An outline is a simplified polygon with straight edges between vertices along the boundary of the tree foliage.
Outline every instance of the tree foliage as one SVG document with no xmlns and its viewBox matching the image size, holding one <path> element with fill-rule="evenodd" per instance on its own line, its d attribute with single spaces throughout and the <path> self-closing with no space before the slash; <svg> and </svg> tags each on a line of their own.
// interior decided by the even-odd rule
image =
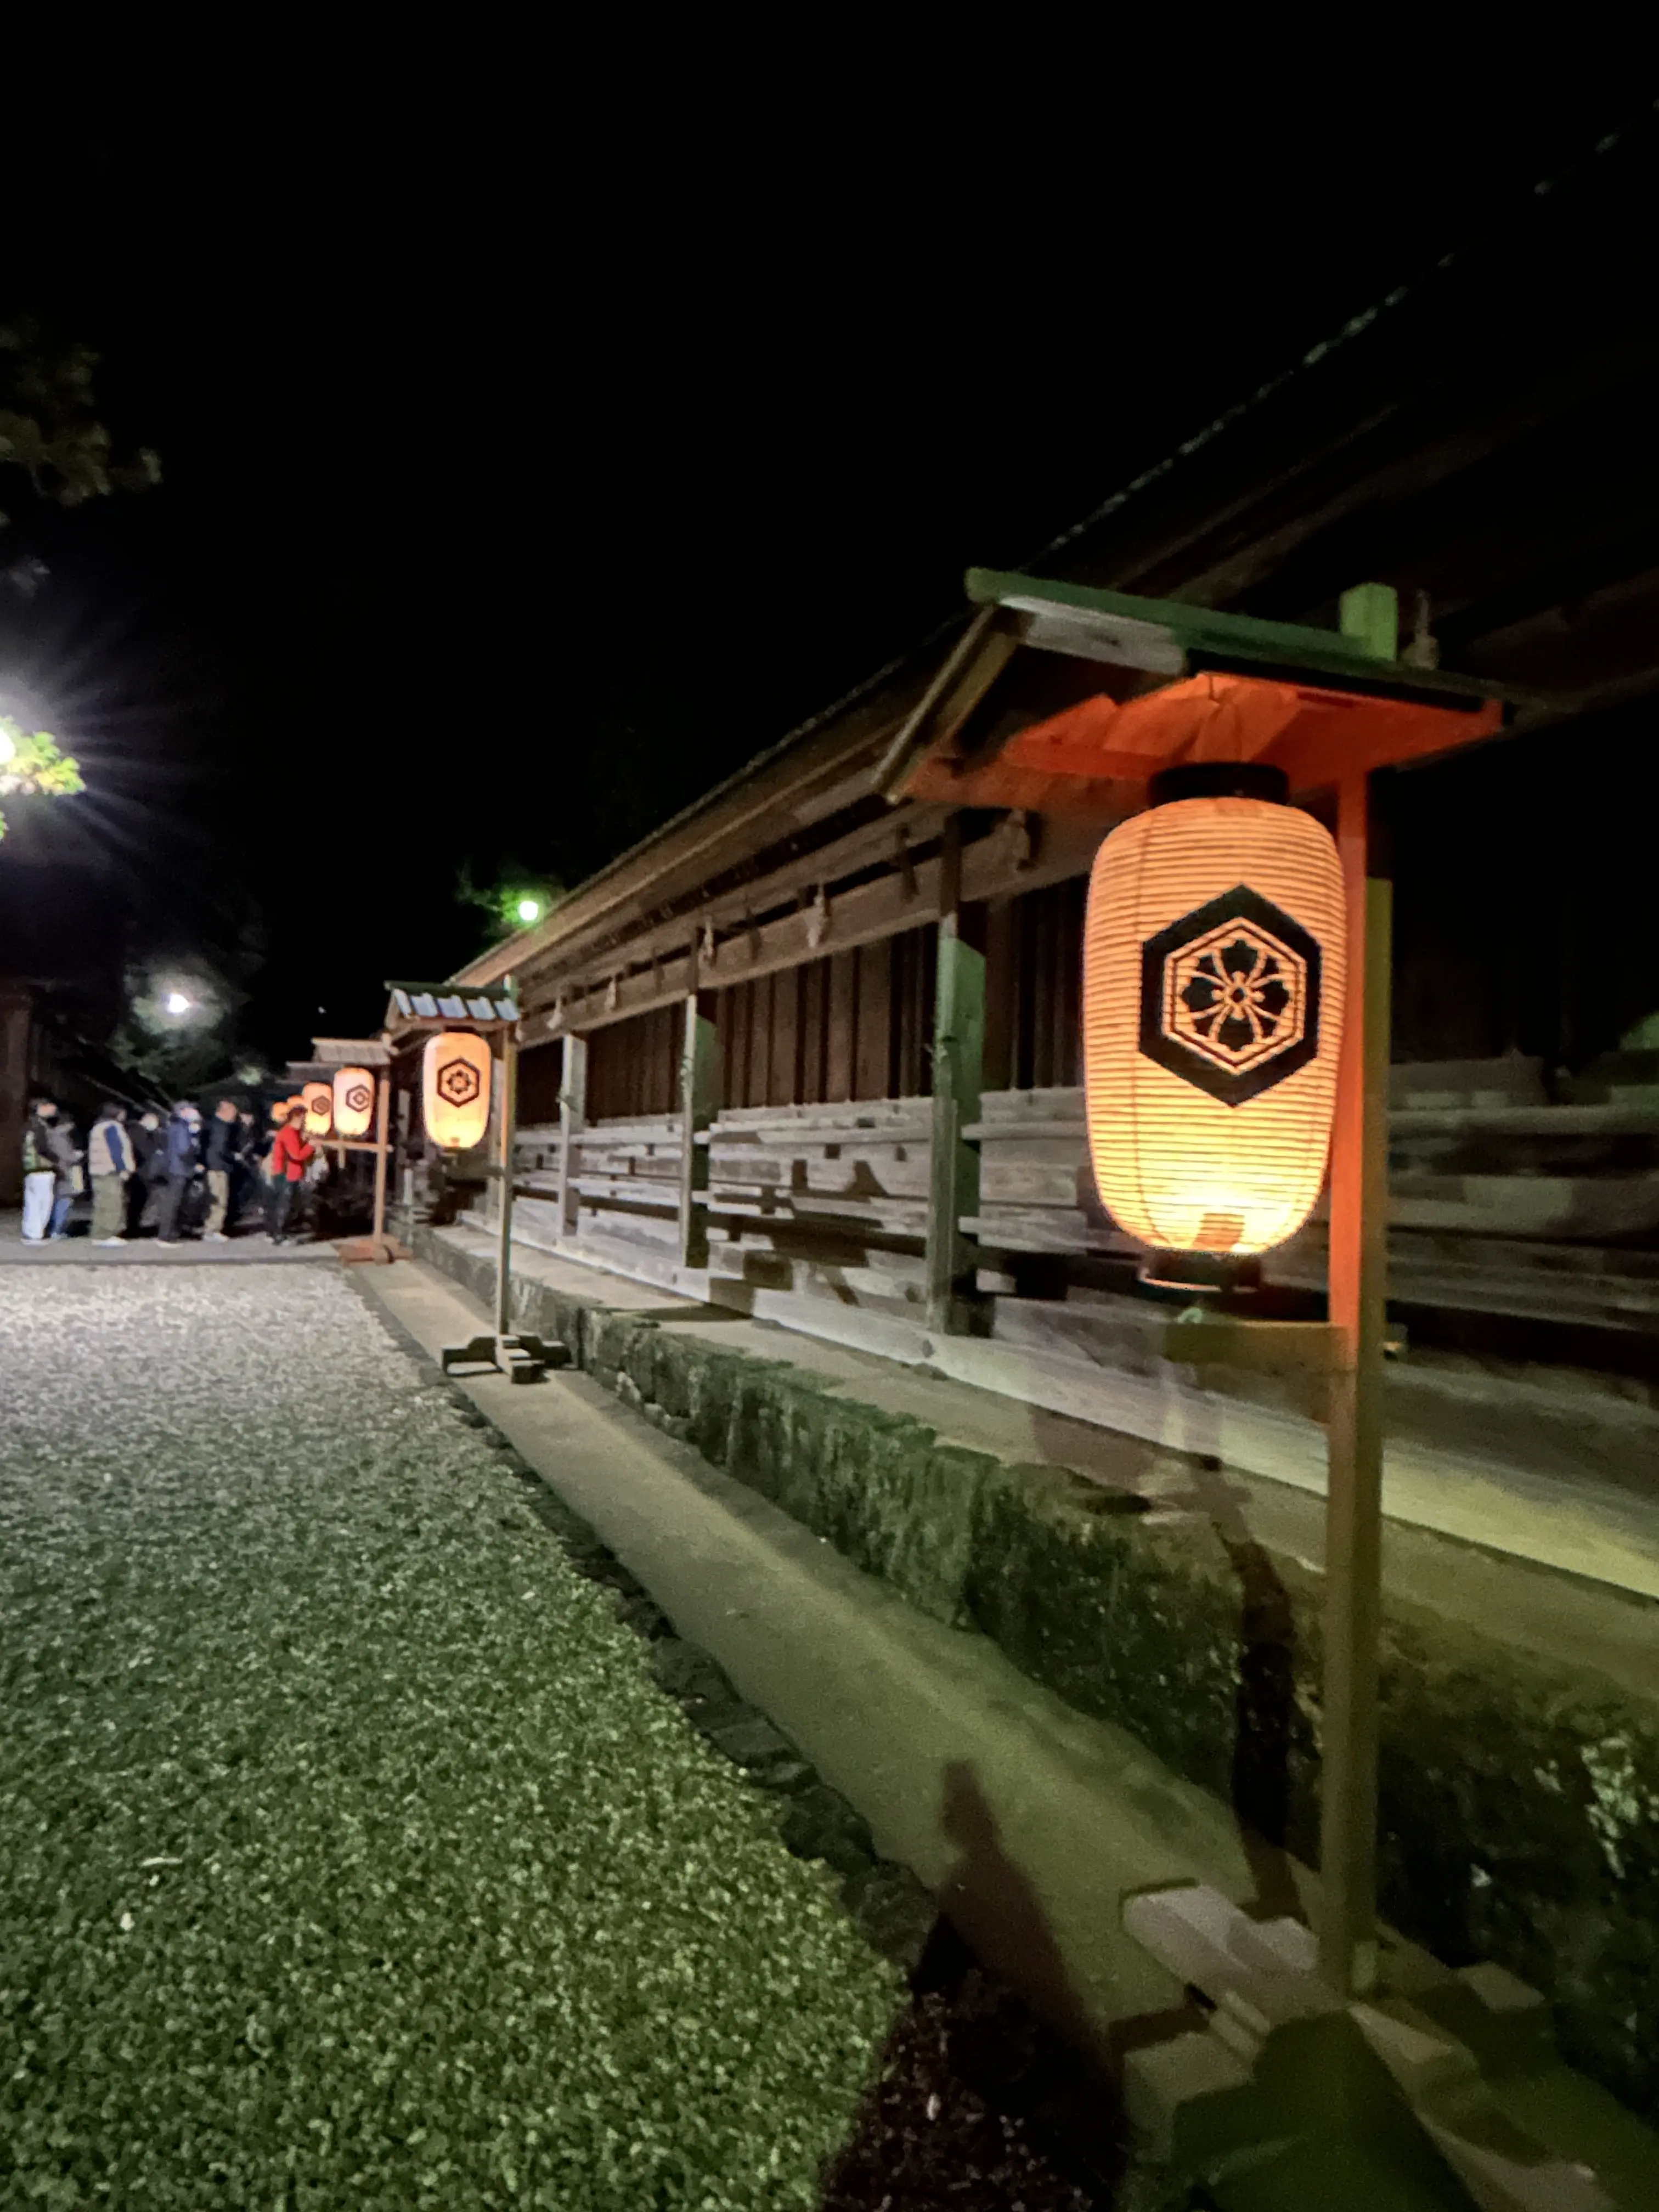
<svg viewBox="0 0 1659 2212">
<path fill-rule="evenodd" d="M 118 457 L 97 405 L 94 374 L 100 356 L 86 344 L 64 339 L 38 317 L 24 314 L 0 326 L 0 469 L 22 472 L 36 501 L 69 508 L 113 490 L 142 489 L 160 481 L 160 465 L 155 452 L 143 447 L 128 458 Z M 0 714 L 0 796 L 67 795 L 85 789 L 78 766 L 46 732 L 26 732 L 10 717 Z M 13 586 L 30 597 L 46 572 L 38 558 L 27 555 L 3 572 Z M 5 835 L 5 817 L 0 812 L 0 838 Z M 11 519 L 0 510 L 0 527 Z"/>
<path fill-rule="evenodd" d="M 69 507 L 118 489 L 139 489 L 160 481 L 160 464 L 153 450 L 141 448 L 129 457 L 118 457 L 97 407 L 94 374 L 100 357 L 91 347 L 59 337 L 35 317 L 21 317 L 0 328 L 0 465 L 24 471 L 37 498 Z"/>
<path fill-rule="evenodd" d="M 85 788 L 77 763 L 62 750 L 54 739 L 45 732 L 27 732 L 9 716 L 0 714 L 0 796 L 71 795 Z M 0 839 L 6 834 L 5 817 L 0 812 Z"/>
<path fill-rule="evenodd" d="M 458 902 L 479 909 L 488 919 L 489 942 L 496 943 L 544 921 L 569 896 L 564 885 L 547 873 L 526 869 L 511 856 L 499 863 L 491 883 L 476 883 L 469 863 L 459 870 L 453 895 Z M 536 914 L 529 916 L 520 910 L 523 904 L 534 904 Z"/>
</svg>

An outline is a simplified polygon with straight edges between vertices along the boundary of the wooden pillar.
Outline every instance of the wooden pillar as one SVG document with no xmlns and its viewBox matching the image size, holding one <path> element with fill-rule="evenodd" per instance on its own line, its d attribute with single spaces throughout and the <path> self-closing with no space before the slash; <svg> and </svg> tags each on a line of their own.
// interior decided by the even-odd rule
<svg viewBox="0 0 1659 2212">
<path fill-rule="evenodd" d="M 498 1155 L 500 1206 L 495 1330 L 498 1339 L 514 1334 L 511 1316 L 511 1234 L 514 1194 L 517 1121 L 517 1071 L 518 1048 L 516 1027 L 510 1024 L 503 1028 L 501 1071 Z M 514 995 L 510 978 L 502 984 L 505 995 Z"/>
<path fill-rule="evenodd" d="M 1383 1345 L 1387 1284 L 1388 1115 L 1390 1051 L 1392 887 L 1376 854 L 1365 775 L 1346 779 L 1340 788 L 1338 835 L 1346 893 L 1349 994 L 1332 1140 L 1328 1315 L 1340 1339 L 1330 1388 L 1322 1746 L 1321 1966 L 1325 1978 L 1345 1995 L 1364 1995 L 1376 1979 L 1378 1692 L 1381 1585 Z"/>
<path fill-rule="evenodd" d="M 927 1307 L 929 1327 L 943 1334 L 960 1334 L 964 1328 L 966 1278 L 972 1254 L 960 1227 L 961 1218 L 978 1211 L 979 1158 L 975 1148 L 963 1139 L 961 1131 L 979 1119 L 983 1074 L 986 964 L 982 954 L 964 941 L 962 935 L 960 817 L 952 815 L 945 824 L 942 855 L 932 1070 L 933 1107 L 927 1239 Z"/>
<path fill-rule="evenodd" d="M 32 1022 L 32 998 L 27 990 L 18 987 L 0 991 L 0 1206 L 21 1202 L 21 1142 L 28 1115 L 29 1048 Z"/>
<path fill-rule="evenodd" d="M 392 1070 L 389 1065 L 380 1074 L 377 1089 L 376 1124 L 372 1236 L 376 1258 L 390 1257 L 386 1247 L 386 1208 L 389 1142 L 388 1134 Z"/>
<path fill-rule="evenodd" d="M 579 1222 L 580 1194 L 576 1187 L 576 1139 L 586 1127 L 587 1045 L 586 1036 L 568 1032 L 563 1036 L 560 1103 L 561 1146 L 556 1200 L 556 1237 L 560 1243 L 575 1235 Z"/>
<path fill-rule="evenodd" d="M 694 946 L 691 968 L 693 987 L 684 1000 L 684 1030 L 680 1070 L 681 1152 L 678 1225 L 679 1265 L 692 1269 L 706 1268 L 708 1263 L 707 1190 L 709 1173 L 708 1133 L 720 1109 L 720 1047 L 717 1030 L 710 1012 L 712 996 L 696 990 L 696 958 Z"/>
</svg>

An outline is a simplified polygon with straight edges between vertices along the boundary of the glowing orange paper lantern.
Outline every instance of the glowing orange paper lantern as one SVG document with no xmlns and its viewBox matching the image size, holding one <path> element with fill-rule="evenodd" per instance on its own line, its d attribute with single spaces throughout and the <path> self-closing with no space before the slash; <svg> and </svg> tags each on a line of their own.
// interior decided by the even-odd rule
<svg viewBox="0 0 1659 2212">
<path fill-rule="evenodd" d="M 306 1133 L 310 1137 L 326 1137 L 330 1133 L 332 1121 L 333 1093 L 330 1085 L 317 1080 L 304 1085 L 302 1094 Z"/>
<path fill-rule="evenodd" d="M 1284 1241 L 1303 1224 L 1319 1196 L 1328 1158 L 1345 996 L 1346 915 L 1340 863 L 1332 837 L 1312 817 L 1285 803 L 1285 781 L 1278 770 L 1254 764 L 1205 763 L 1154 777 L 1149 810 L 1119 826 L 1101 846 L 1091 876 L 1085 927 L 1084 1007 L 1087 1121 L 1100 1199 L 1127 1233 L 1155 1249 L 1149 1275 L 1177 1280 L 1226 1279 L 1237 1263 Z M 1212 1255 L 1198 1262 L 1158 1264 L 1160 1253 Z"/>
<path fill-rule="evenodd" d="M 374 1077 L 367 1070 L 351 1066 L 337 1070 L 332 1079 L 331 1102 L 334 1132 L 342 1138 L 356 1139 L 364 1136 L 371 1126 L 375 1100 Z"/>
<path fill-rule="evenodd" d="M 428 1039 L 423 1055 L 422 1097 L 425 1127 L 428 1135 L 446 1151 L 462 1151 L 481 1144 L 488 1129 L 491 1096 L 492 1054 L 486 1039 L 471 1032 L 442 1032 Z"/>
</svg>

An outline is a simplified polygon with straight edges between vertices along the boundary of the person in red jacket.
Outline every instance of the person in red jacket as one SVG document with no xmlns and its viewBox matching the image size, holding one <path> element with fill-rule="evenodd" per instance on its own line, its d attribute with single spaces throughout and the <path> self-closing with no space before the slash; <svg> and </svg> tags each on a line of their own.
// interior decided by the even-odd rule
<svg viewBox="0 0 1659 2212">
<path fill-rule="evenodd" d="M 267 1167 L 270 1185 L 267 1208 L 267 1226 L 273 1244 L 282 1244 L 285 1240 L 289 1212 L 301 1184 L 306 1168 L 315 1155 L 315 1147 L 305 1135 L 303 1110 L 278 1109 L 272 1116 L 282 1118 L 268 1156 Z"/>
</svg>

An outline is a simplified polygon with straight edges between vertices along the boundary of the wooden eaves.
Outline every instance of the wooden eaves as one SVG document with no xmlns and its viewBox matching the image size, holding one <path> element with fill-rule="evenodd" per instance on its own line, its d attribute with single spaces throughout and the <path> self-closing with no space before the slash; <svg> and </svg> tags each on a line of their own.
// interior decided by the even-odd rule
<svg viewBox="0 0 1659 2212">
<path fill-rule="evenodd" d="M 519 1018 L 517 1000 L 492 991 L 458 989 L 451 981 L 432 983 L 391 981 L 385 985 L 390 997 L 382 1035 L 390 1049 L 426 1033 L 449 1028 L 461 1028 L 492 1034 L 514 1028 Z"/>
<path fill-rule="evenodd" d="M 1094 819 L 1103 829 L 1140 805 L 1148 777 L 1202 741 L 1202 724 L 1231 721 L 1214 738 L 1285 769 L 1294 792 L 1320 789 L 1346 774 L 1438 755 L 1496 734 L 1504 722 L 1507 695 L 1495 684 L 1404 665 L 1395 657 L 1393 593 L 1382 597 L 1373 632 L 1321 630 L 1019 574 L 972 569 L 966 582 L 981 611 L 948 684 L 938 685 L 897 735 L 881 769 L 884 786 L 892 796 L 967 806 L 1006 806 Z M 1050 712 L 1041 712 L 1041 688 L 1012 698 L 1005 672 L 1021 647 L 1067 664 L 1064 684 L 1049 684 Z"/>
<path fill-rule="evenodd" d="M 459 972 L 445 988 L 465 994 L 510 972 L 521 995 L 526 1043 L 599 1028 L 685 997 L 691 990 L 720 988 L 933 921 L 945 884 L 940 836 L 951 808 L 921 802 L 892 808 L 878 792 L 874 774 L 896 730 L 927 690 L 927 665 L 920 660 L 884 674 L 842 708 L 789 738 L 584 884 L 536 928 L 520 933 Z M 987 817 L 975 823 L 962 860 L 962 896 L 979 899 L 1059 880 L 1087 866 L 1095 840 L 1087 830 L 1046 841 L 1032 825 Z"/>
<path fill-rule="evenodd" d="M 980 610 L 929 680 L 917 665 L 890 672 L 840 710 L 797 733 L 592 878 L 536 928 L 520 933 L 428 993 L 468 999 L 511 972 L 520 994 L 526 1043 L 605 1026 L 708 989 L 739 983 L 930 922 L 946 889 L 940 832 L 952 815 L 964 823 L 958 896 L 972 902 L 1035 889 L 1085 872 L 1103 829 L 1139 803 L 1145 780 L 1060 776 L 1010 774 L 1031 746 L 1065 747 L 1102 709 L 1200 672 L 1240 671 L 1445 711 L 1462 739 L 1497 729 L 1495 687 L 1382 660 L 1376 641 L 1031 578 L 973 570 L 968 586 Z"/>
</svg>

